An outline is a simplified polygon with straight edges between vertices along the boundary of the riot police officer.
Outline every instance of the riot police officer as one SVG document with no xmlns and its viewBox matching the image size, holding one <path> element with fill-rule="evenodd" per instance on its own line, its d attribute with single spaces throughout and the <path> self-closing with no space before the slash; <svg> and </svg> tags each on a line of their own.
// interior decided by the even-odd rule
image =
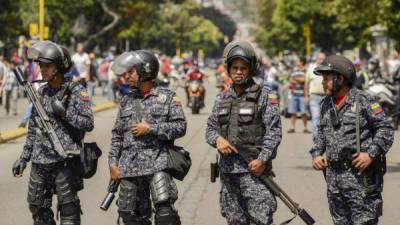
<svg viewBox="0 0 400 225">
<path fill-rule="evenodd" d="M 164 87 L 155 86 L 154 82 L 159 71 L 159 63 L 155 55 L 149 51 L 143 50 L 122 53 L 114 62 L 112 69 L 116 74 L 126 74 L 131 91 L 123 97 L 119 105 L 119 110 L 114 127 L 112 131 L 111 149 L 109 153 L 110 178 L 120 183 L 120 189 L 118 203 L 118 212 L 125 225 L 146 225 L 151 224 L 151 197 L 155 210 L 155 225 L 180 225 L 180 218 L 173 204 L 178 198 L 177 188 L 170 174 L 166 173 L 167 165 L 168 148 L 172 146 L 175 139 L 184 136 L 186 132 L 186 122 L 181 102 L 174 92 Z"/>
<path fill-rule="evenodd" d="M 310 152 L 312 156 L 312 164 L 315 170 L 326 170 L 327 193 L 331 215 L 335 225 L 363 224 L 378 224 L 378 220 L 382 213 L 382 198 L 381 193 L 383 186 L 383 175 L 385 171 L 385 156 L 393 142 L 393 130 L 382 109 L 375 99 L 365 92 L 357 89 L 354 85 L 356 76 L 355 68 L 351 61 L 342 56 L 333 55 L 326 58 L 324 62 L 314 69 L 314 73 L 323 76 L 323 86 L 327 96 L 321 101 L 321 121 L 314 141 L 314 145 Z"/>
<path fill-rule="evenodd" d="M 262 184 L 256 177 L 265 172 L 269 172 L 271 168 L 271 160 L 275 158 L 277 149 L 281 139 L 281 123 L 279 113 L 277 95 L 266 86 L 261 86 L 252 78 L 257 75 L 258 63 L 254 49 L 247 41 L 233 41 L 225 47 L 223 58 L 228 70 L 229 75 L 233 81 L 233 85 L 225 92 L 219 94 L 214 104 L 212 113 L 208 120 L 206 132 L 206 140 L 211 146 L 216 147 L 221 157 L 219 163 L 222 183 L 220 197 L 221 213 L 230 225 L 265 224 L 273 224 L 272 216 L 277 207 L 276 199 L 267 187 Z M 255 149 L 257 153 L 249 164 L 238 154 L 239 149 L 251 149 Z"/>
<path fill-rule="evenodd" d="M 68 156 L 67 158 L 58 155 L 54 150 L 49 138 L 40 128 L 36 118 L 38 114 L 37 109 L 33 109 L 26 139 L 22 154 L 13 165 L 13 176 L 21 177 L 28 161 L 32 161 L 28 195 L 29 208 L 32 214 L 34 225 L 55 225 L 54 214 L 51 208 L 53 194 L 57 194 L 58 208 L 60 212 L 60 225 L 79 225 L 81 209 L 77 191 L 83 189 L 83 182 L 81 177 L 77 176 L 73 169 L 73 162 L 82 150 L 82 142 L 85 132 L 90 131 L 94 128 L 94 124 L 90 100 L 85 89 L 81 86 L 64 80 L 64 75 L 71 66 L 70 55 L 66 49 L 50 41 L 40 41 L 32 46 L 28 51 L 28 55 L 38 62 L 45 83 L 38 91 L 42 105 L 54 127 L 55 132 Z"/>
</svg>

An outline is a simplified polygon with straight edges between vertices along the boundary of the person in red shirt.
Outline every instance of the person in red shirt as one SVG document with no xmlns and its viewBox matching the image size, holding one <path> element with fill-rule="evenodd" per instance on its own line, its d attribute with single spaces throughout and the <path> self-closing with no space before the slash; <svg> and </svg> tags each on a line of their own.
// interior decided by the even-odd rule
<svg viewBox="0 0 400 225">
<path fill-rule="evenodd" d="M 205 78 L 205 74 L 202 72 L 201 72 L 197 63 L 194 63 L 193 68 L 186 76 L 186 80 L 188 81 L 186 87 L 187 101 L 189 104 L 189 93 L 191 92 L 190 88 L 189 83 L 193 81 L 198 81 L 200 82 L 199 89 L 201 100 L 201 104 L 203 108 L 204 106 L 205 88 L 203 84 L 203 79 Z"/>
</svg>

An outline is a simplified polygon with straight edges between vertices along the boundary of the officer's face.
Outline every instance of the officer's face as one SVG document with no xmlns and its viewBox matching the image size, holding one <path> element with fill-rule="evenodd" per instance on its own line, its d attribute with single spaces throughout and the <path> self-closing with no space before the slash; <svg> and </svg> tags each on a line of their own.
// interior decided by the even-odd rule
<svg viewBox="0 0 400 225">
<path fill-rule="evenodd" d="M 325 94 L 328 96 L 332 96 L 333 94 L 333 77 L 334 75 L 330 73 L 326 73 L 328 74 L 323 74 L 323 79 L 322 83 L 324 90 Z"/>
<path fill-rule="evenodd" d="M 54 77 L 54 76 L 57 72 L 57 70 L 55 64 L 51 63 L 39 63 L 40 69 L 42 76 L 45 81 L 51 81 Z"/>
<path fill-rule="evenodd" d="M 250 71 L 250 67 L 249 63 L 239 58 L 238 59 L 234 59 L 230 66 L 230 68 L 229 73 L 233 81 L 233 82 L 238 84 L 242 83 L 248 78 Z"/>
<path fill-rule="evenodd" d="M 138 87 L 139 76 L 136 71 L 135 69 L 131 69 L 131 70 L 127 72 L 128 76 L 127 78 L 127 82 L 130 87 Z"/>
</svg>

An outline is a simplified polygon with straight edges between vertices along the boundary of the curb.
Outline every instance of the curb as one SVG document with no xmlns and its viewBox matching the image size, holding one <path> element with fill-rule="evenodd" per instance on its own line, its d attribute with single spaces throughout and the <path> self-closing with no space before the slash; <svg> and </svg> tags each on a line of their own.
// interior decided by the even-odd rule
<svg viewBox="0 0 400 225">
<path fill-rule="evenodd" d="M 28 130 L 27 128 L 16 128 L 14 129 L 8 130 L 0 133 L 0 144 L 3 143 L 5 143 L 11 140 L 13 140 L 26 135 Z M 107 110 L 115 107 L 116 105 L 116 103 L 112 102 L 107 102 L 92 107 L 93 114 L 94 113 L 95 113 Z"/>
</svg>

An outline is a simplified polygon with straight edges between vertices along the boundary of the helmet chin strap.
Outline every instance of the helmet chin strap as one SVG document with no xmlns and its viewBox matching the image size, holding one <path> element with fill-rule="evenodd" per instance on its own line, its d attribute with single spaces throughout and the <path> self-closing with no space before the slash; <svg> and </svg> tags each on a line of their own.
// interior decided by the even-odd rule
<svg viewBox="0 0 400 225">
<path fill-rule="evenodd" d="M 49 82 L 56 81 L 57 79 L 57 75 L 58 71 L 57 70 L 53 72 L 51 76 L 53 77 L 47 82 Z"/>
<path fill-rule="evenodd" d="M 338 78 L 339 77 L 335 76 L 333 78 L 333 92 L 332 90 L 333 97 L 339 92 L 343 85 L 343 80 L 340 85 L 338 79 Z"/>
<path fill-rule="evenodd" d="M 251 79 L 253 78 L 251 77 L 247 77 L 246 79 L 239 81 L 241 82 L 234 81 L 233 84 L 234 86 L 238 86 L 241 87 L 245 86 L 249 84 Z"/>
</svg>

